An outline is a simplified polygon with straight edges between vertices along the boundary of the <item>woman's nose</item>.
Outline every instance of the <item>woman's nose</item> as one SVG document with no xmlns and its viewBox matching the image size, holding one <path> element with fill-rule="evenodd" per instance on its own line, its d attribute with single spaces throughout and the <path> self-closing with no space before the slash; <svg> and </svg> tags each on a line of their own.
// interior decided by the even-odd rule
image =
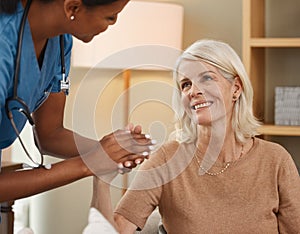
<svg viewBox="0 0 300 234">
<path fill-rule="evenodd" d="M 190 91 L 190 95 L 191 97 L 195 97 L 199 95 L 203 95 L 203 93 L 202 89 L 195 84 L 192 84 Z"/>
</svg>

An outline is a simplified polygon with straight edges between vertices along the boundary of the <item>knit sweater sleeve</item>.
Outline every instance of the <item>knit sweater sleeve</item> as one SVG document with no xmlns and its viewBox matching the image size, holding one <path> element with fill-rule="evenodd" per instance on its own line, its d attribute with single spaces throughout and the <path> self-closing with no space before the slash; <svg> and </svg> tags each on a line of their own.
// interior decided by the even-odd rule
<svg viewBox="0 0 300 234">
<path fill-rule="evenodd" d="M 145 163 L 136 175 L 133 182 L 130 187 L 120 201 L 115 211 L 117 213 L 121 215 L 141 229 L 143 228 L 148 218 L 155 208 L 158 205 L 162 190 L 160 186 L 155 186 L 156 183 L 160 184 L 160 178 L 159 171 L 154 169 L 153 173 L 151 172 L 147 173 L 149 168 L 154 168 L 158 165 L 153 164 L 153 162 L 160 158 L 159 154 L 155 154 L 147 163 Z"/>
<path fill-rule="evenodd" d="M 279 170 L 278 175 L 278 182 L 279 200 L 278 223 L 279 233 L 300 233 L 300 198 L 299 200 L 300 192 L 300 178 L 297 169 L 293 160 L 290 156 L 284 162 Z"/>
<path fill-rule="evenodd" d="M 121 215 L 141 229 L 143 228 L 148 218 L 153 211 L 159 204 L 162 195 L 163 189 L 163 185 L 170 180 L 169 175 L 169 169 L 167 159 L 173 153 L 170 153 L 170 148 L 172 149 L 171 152 L 176 151 L 178 145 L 173 143 L 167 146 L 161 147 L 157 152 L 150 156 L 150 159 L 141 166 L 128 190 L 127 191 L 120 201 L 115 211 L 117 213 Z"/>
</svg>

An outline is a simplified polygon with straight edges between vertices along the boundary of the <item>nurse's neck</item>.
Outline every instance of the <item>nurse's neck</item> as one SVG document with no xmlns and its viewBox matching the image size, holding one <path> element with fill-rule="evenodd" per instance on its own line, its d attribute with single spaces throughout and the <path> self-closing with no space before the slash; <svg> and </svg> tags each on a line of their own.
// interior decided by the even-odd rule
<svg viewBox="0 0 300 234">
<path fill-rule="evenodd" d="M 66 19 L 63 9 L 63 1 L 55 0 L 47 3 L 40 1 L 32 1 L 28 14 L 28 19 L 31 31 L 33 41 L 37 60 L 39 61 L 40 66 L 42 65 L 43 55 L 48 39 L 59 35 L 63 33 L 63 23 Z M 25 7 L 27 0 L 21 0 L 24 8 Z"/>
</svg>

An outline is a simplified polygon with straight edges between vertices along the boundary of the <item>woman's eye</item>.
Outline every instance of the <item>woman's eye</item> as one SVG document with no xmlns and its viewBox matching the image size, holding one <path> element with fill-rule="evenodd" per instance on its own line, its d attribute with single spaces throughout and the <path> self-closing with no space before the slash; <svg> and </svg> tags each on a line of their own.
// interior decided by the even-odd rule
<svg viewBox="0 0 300 234">
<path fill-rule="evenodd" d="M 209 81 L 214 79 L 210 76 L 206 75 L 204 76 L 203 76 L 201 80 L 204 81 Z"/>
<path fill-rule="evenodd" d="M 191 83 L 189 82 L 185 82 L 181 84 L 181 90 L 185 90 L 187 88 L 191 86 Z"/>
</svg>

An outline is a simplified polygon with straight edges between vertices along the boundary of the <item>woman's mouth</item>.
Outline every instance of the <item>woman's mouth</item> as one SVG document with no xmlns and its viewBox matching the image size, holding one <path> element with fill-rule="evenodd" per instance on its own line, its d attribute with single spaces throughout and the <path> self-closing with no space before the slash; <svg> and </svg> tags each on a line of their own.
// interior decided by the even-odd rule
<svg viewBox="0 0 300 234">
<path fill-rule="evenodd" d="M 192 109 L 197 110 L 201 108 L 208 107 L 212 105 L 212 102 L 210 101 L 206 102 L 205 102 L 197 104 L 192 106 Z"/>
</svg>

